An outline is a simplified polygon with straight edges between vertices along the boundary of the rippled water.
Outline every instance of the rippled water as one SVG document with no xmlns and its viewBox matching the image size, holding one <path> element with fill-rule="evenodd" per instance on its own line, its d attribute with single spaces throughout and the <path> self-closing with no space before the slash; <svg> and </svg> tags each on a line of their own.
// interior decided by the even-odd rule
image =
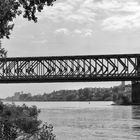
<svg viewBox="0 0 140 140">
<path fill-rule="evenodd" d="M 140 106 L 116 106 L 110 105 L 113 103 L 111 102 L 26 102 L 27 106 L 35 105 L 40 108 L 41 108 L 41 112 L 39 116 L 39 117 L 42 121 L 47 122 L 53 124 L 54 128 L 54 132 L 56 135 L 57 140 L 140 140 Z M 16 104 L 23 104 L 23 102 L 16 102 Z"/>
</svg>

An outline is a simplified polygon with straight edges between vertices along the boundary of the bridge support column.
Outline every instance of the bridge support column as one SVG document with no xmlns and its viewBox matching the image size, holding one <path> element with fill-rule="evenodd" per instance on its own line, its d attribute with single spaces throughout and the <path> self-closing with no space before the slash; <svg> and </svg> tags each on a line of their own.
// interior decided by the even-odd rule
<svg viewBox="0 0 140 140">
<path fill-rule="evenodd" d="M 140 106 L 140 81 L 132 81 L 132 104 L 137 105 L 139 104 Z"/>
<path fill-rule="evenodd" d="M 132 81 L 132 104 L 139 104 L 140 106 L 140 81 Z M 137 66 L 137 75 L 140 76 L 140 57 L 139 57 L 135 60 L 137 60 L 136 64 Z"/>
</svg>

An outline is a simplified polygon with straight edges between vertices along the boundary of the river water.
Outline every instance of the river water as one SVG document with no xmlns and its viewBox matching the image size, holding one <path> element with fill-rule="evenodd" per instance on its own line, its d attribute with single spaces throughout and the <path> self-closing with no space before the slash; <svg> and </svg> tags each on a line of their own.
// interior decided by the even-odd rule
<svg viewBox="0 0 140 140">
<path fill-rule="evenodd" d="M 112 102 L 25 102 L 25 104 L 29 106 L 35 105 L 42 110 L 39 116 L 39 118 L 44 122 L 48 122 L 50 125 L 50 123 L 54 126 L 54 130 L 53 132 L 56 136 L 56 140 L 140 140 L 140 106 L 113 106 L 112 104 L 111 106 Z M 20 105 L 24 104 L 23 103 L 23 102 L 15 102 L 15 104 Z"/>
</svg>

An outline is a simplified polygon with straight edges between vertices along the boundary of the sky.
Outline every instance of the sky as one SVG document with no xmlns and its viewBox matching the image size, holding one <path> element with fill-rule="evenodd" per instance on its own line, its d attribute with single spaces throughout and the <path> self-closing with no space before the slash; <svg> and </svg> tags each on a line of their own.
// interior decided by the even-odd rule
<svg viewBox="0 0 140 140">
<path fill-rule="evenodd" d="M 108 54 L 117 54 L 140 53 L 140 1 L 138 0 L 57 0 L 52 7 L 47 7 L 40 13 L 38 13 L 38 22 L 36 23 L 30 22 L 25 19 L 18 17 L 15 21 L 15 26 L 13 30 L 9 40 L 5 39 L 1 41 L 4 48 L 8 51 L 8 57 L 41 56 L 52 56 L 75 55 L 85 55 Z M 77 89 L 87 87 L 108 87 L 121 84 L 118 82 L 89 82 L 91 83 L 85 82 L 87 83 L 55 83 L 47 84 L 49 83 L 26 84 L 0 84 L 1 97 L 11 96 L 17 91 L 29 92 L 33 94 L 39 94 L 48 93 L 54 90 L 65 89 Z"/>
</svg>

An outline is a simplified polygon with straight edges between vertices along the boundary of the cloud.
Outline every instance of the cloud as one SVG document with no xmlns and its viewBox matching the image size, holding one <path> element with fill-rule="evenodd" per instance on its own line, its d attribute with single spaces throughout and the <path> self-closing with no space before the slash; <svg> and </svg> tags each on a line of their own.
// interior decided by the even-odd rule
<svg viewBox="0 0 140 140">
<path fill-rule="evenodd" d="M 71 35 L 78 35 L 80 37 L 91 37 L 93 34 L 93 30 L 91 29 L 75 29 L 70 31 L 69 29 L 65 28 L 61 28 L 54 31 L 56 32 L 53 33 L 60 35 L 58 34 Z"/>
<path fill-rule="evenodd" d="M 137 27 L 139 27 L 140 21 L 139 23 L 140 13 L 140 5 L 138 1 L 139 0 L 72 0 L 66 0 L 64 1 L 56 1 L 52 7 L 46 7 L 45 10 L 38 16 L 42 19 L 48 19 L 53 22 L 62 23 L 66 25 L 66 27 L 76 25 L 85 26 L 85 28 L 89 28 L 94 27 L 95 24 L 101 27 L 105 30 L 109 30 L 130 29 Z"/>
<path fill-rule="evenodd" d="M 98 11 L 102 11 L 102 13 L 104 9 L 105 13 L 107 11 L 118 10 L 116 9 L 120 8 L 121 5 L 120 4 L 118 1 L 119 0 L 97 0 L 99 1 L 95 0 L 97 1 L 93 0 L 85 0 L 82 5 L 81 4 L 82 9 L 88 9 L 95 12 L 96 13 L 98 13 Z"/>
<path fill-rule="evenodd" d="M 49 7 L 45 7 L 43 11 L 42 12 L 38 14 L 39 19 L 48 19 L 53 21 L 54 22 L 58 22 L 62 21 L 63 18 L 63 21 L 66 17 L 72 13 L 73 8 L 72 6 L 65 3 L 66 2 L 62 3 L 59 2 L 58 4 L 57 1 L 54 5 L 54 6 Z"/>
<path fill-rule="evenodd" d="M 58 34 L 62 34 L 69 35 L 70 33 L 70 31 L 66 28 L 62 28 L 55 30 L 55 32 L 53 33 Z"/>
<path fill-rule="evenodd" d="M 123 16 L 119 15 L 113 16 L 106 19 L 102 22 L 103 29 L 106 30 L 112 30 L 127 29 L 133 29 L 140 28 L 140 12 L 136 13 L 132 15 L 127 15 Z"/>
<path fill-rule="evenodd" d="M 68 0 L 64 2 L 57 2 L 53 5 L 55 6 L 50 7 L 46 7 L 44 11 L 40 14 L 38 15 L 40 19 L 46 19 L 44 18 L 52 20 L 54 22 L 60 22 L 64 21 L 68 22 L 72 22 L 80 24 L 86 23 L 87 24 L 91 22 L 92 22 L 96 21 L 94 19 L 96 14 L 92 11 L 88 9 L 84 8 L 84 10 L 81 5 L 83 4 L 83 0 L 78 0 L 70 1 L 72 0 Z"/>
<path fill-rule="evenodd" d="M 82 34 L 82 31 L 78 29 L 74 29 L 76 30 L 72 31 L 76 34 Z"/>
<path fill-rule="evenodd" d="M 87 37 L 91 37 L 93 34 L 93 30 L 89 29 L 86 29 L 84 32 L 84 36 Z"/>
<path fill-rule="evenodd" d="M 139 12 L 140 10 L 140 4 L 138 2 L 134 1 L 129 1 L 125 3 L 123 3 L 123 5 L 120 9 L 120 11 L 127 12 Z"/>
<path fill-rule="evenodd" d="M 56 23 L 60 23 L 65 24 L 65 27 L 71 26 L 75 25 L 77 29 L 76 25 L 81 26 L 85 25 L 84 26 L 85 28 L 89 28 L 93 27 L 98 24 L 98 26 L 99 26 L 105 30 L 117 30 L 139 28 L 140 26 L 139 17 L 140 19 L 140 2 L 137 0 L 68 0 L 62 1 L 56 1 L 53 6 L 48 7 L 47 5 L 44 10 L 40 13 L 38 13 L 39 20 L 43 19 L 47 20 L 51 23 L 52 22 L 54 22 L 54 27 Z M 19 29 L 28 24 L 29 23 L 25 20 L 21 20 L 21 16 L 17 21 L 20 23 L 15 26 Z"/>
<path fill-rule="evenodd" d="M 111 13 L 110 11 L 110 15 L 104 19 L 103 20 L 101 25 L 102 25 L 104 30 L 114 30 L 131 29 L 135 29 L 140 27 L 140 4 L 136 1 L 129 1 L 131 0 L 127 1 L 123 0 L 123 1 L 119 3 L 119 1 L 117 0 L 119 4 L 115 4 L 118 5 L 119 5 L 116 11 L 114 10 L 116 9 L 112 9 L 116 13 Z"/>
<path fill-rule="evenodd" d="M 138 1 L 136 0 L 85 0 L 83 4 L 81 6 L 82 8 L 80 9 L 85 9 L 82 11 L 86 11 L 87 9 L 91 11 L 94 11 L 96 18 L 90 18 L 95 20 L 96 23 L 97 19 L 100 20 L 100 24 L 103 29 L 108 30 L 112 30 L 127 29 L 131 29 L 140 27 L 140 5 Z"/>
<path fill-rule="evenodd" d="M 82 30 L 78 29 L 75 29 L 73 32 L 73 34 L 76 34 L 81 36 L 82 37 L 91 37 L 93 34 L 93 30 L 91 29 L 80 29 Z"/>
<path fill-rule="evenodd" d="M 49 41 L 45 39 L 41 39 L 43 40 L 32 40 L 31 43 L 36 44 L 45 44 Z"/>
<path fill-rule="evenodd" d="M 94 0 L 94 3 L 93 0 L 85 0 L 85 1 L 82 6 L 84 7 L 82 8 L 86 8 L 98 11 L 99 10 L 109 11 L 114 12 L 132 12 L 139 11 L 139 5 L 138 1 L 132 0 L 102 0 L 98 1 L 100 0 L 96 1 Z"/>
</svg>

